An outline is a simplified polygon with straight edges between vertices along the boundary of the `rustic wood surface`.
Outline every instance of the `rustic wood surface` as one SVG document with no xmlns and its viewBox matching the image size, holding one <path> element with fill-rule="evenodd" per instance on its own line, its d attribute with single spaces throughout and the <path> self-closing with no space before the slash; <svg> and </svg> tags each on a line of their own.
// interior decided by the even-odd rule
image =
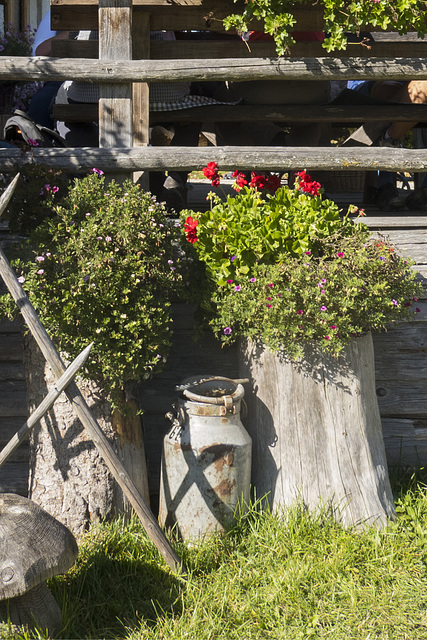
<svg viewBox="0 0 427 640">
<path fill-rule="evenodd" d="M 420 79 L 427 79 L 427 61 L 423 58 L 383 58 L 377 57 L 370 59 L 355 57 L 344 59 L 323 57 L 298 59 L 280 58 L 257 58 L 245 59 L 239 58 L 211 59 L 208 65 L 206 59 L 170 60 L 166 66 L 162 60 L 129 60 L 125 58 L 110 60 L 89 60 L 82 58 L 61 59 L 38 57 L 4 57 L 0 70 L 0 80 L 66 80 L 72 79 L 91 82 L 107 83 L 116 82 L 159 82 L 170 81 L 171 76 L 176 81 L 218 81 L 267 80 L 340 80 L 364 79 L 383 80 L 392 77 L 397 80 Z"/>
<path fill-rule="evenodd" d="M 271 42 L 251 42 L 249 48 L 237 35 L 223 40 L 187 40 L 167 41 L 151 41 L 150 46 L 150 56 L 143 56 L 153 60 L 158 59 L 175 59 L 200 58 L 202 54 L 207 58 L 276 58 L 275 44 Z M 359 44 L 350 44 L 345 51 L 335 51 L 328 53 L 319 42 L 310 42 L 298 43 L 292 46 L 288 57 L 293 58 L 311 57 L 316 58 L 324 57 L 345 58 L 357 56 L 370 57 L 421 57 L 425 56 L 427 46 L 426 41 L 419 39 L 415 41 L 399 41 L 377 42 L 367 50 Z M 64 40 L 53 40 L 52 45 L 52 56 L 59 58 L 98 58 L 98 42 L 94 40 L 90 41 Z M 146 13 L 135 12 L 133 16 L 134 21 Z"/>
<path fill-rule="evenodd" d="M 217 105 L 177 110 L 172 115 L 170 111 L 152 111 L 149 115 L 150 123 L 164 122 L 172 119 L 177 122 L 193 122 L 199 120 L 206 122 L 237 121 L 291 122 L 295 123 L 313 120 L 321 122 L 350 123 L 356 124 L 369 121 L 383 121 L 387 120 L 427 122 L 427 105 L 415 105 L 368 105 L 364 106 L 322 105 L 271 105 L 267 106 L 243 105 Z M 63 105 L 59 104 L 53 106 L 53 114 L 58 119 L 78 122 L 87 121 L 96 121 L 98 117 L 98 104 L 85 104 Z"/>
<path fill-rule="evenodd" d="M 153 147 L 102 149 L 89 147 L 75 148 L 35 148 L 30 157 L 17 149 L 0 149 L 0 171 L 15 172 L 16 168 L 29 162 L 82 172 L 93 167 L 99 167 L 106 171 L 115 171 L 118 167 L 125 171 L 134 171 L 142 169 L 157 171 L 172 169 L 187 170 L 200 169 L 211 161 L 217 162 L 221 170 L 245 170 L 262 169 L 286 171 L 299 166 L 308 169 L 357 171 L 375 168 L 379 170 L 398 171 L 424 171 L 427 164 L 427 149 L 414 149 L 362 148 L 338 147 L 333 149 L 333 155 L 330 147 L 225 147 Z"/>
<path fill-rule="evenodd" d="M 395 516 L 393 498 L 388 478 L 387 465 L 375 387 L 374 354 L 371 333 L 350 343 L 338 359 L 319 354 L 317 349 L 308 349 L 300 367 L 249 341 L 242 342 L 239 361 L 239 376 L 250 378 L 252 391 L 247 397 L 248 415 L 244 423 L 253 440 L 252 482 L 260 498 L 266 495 L 270 505 L 276 512 L 300 501 L 314 510 L 321 504 L 330 505 L 345 526 L 385 525 L 387 520 Z"/>
</svg>

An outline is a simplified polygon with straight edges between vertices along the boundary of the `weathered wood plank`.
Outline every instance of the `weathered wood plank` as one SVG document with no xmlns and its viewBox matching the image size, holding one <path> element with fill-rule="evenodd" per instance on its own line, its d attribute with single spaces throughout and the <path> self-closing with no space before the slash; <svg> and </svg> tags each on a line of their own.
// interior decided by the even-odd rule
<svg viewBox="0 0 427 640">
<path fill-rule="evenodd" d="M 427 463 L 427 440 L 423 434 L 422 436 L 416 426 L 420 421 L 416 420 L 392 418 L 382 418 L 382 424 L 384 441 L 389 469 L 394 466 L 400 466 L 417 468 L 424 467 Z"/>
<path fill-rule="evenodd" d="M 4 362 L 0 353 L 0 382 L 11 380 L 25 380 L 25 375 L 24 368 L 22 363 L 17 363 Z"/>
<path fill-rule="evenodd" d="M 20 333 L 20 321 L 18 318 L 12 321 L 8 320 L 1 320 L 0 323 L 0 333 L 6 333 L 10 334 L 15 333 Z M 1 358 L 1 349 L 0 351 L 0 360 Z"/>
<path fill-rule="evenodd" d="M 188 170 L 200 169 L 211 161 L 218 162 L 221 171 L 238 169 L 242 170 L 265 169 L 285 171 L 297 167 L 303 167 L 312 169 L 357 171 L 361 169 L 396 170 L 424 171 L 427 164 L 427 149 L 417 149 L 356 148 L 342 147 L 334 148 L 332 153 L 329 147 L 224 147 L 202 148 L 175 147 L 123 148 L 105 149 L 91 148 L 37 148 L 32 151 L 31 158 L 22 155 L 18 149 L 0 149 L 0 171 L 16 171 L 16 165 L 21 166 L 29 161 L 36 164 L 48 164 L 53 168 L 59 168 L 81 171 L 97 166 L 107 171 L 113 171 L 119 167 L 126 171 L 144 169 L 158 171 L 171 169 Z"/>
<path fill-rule="evenodd" d="M 62 59 L 39 57 L 4 57 L 0 69 L 0 80 L 63 80 L 72 79 L 91 82 L 107 83 L 116 82 L 159 82 L 170 81 L 171 76 L 176 81 L 188 81 L 297 80 L 349 80 L 353 79 L 382 80 L 392 77 L 397 80 L 417 79 L 422 80 L 427 79 L 427 58 L 377 58 L 367 59 L 359 57 L 344 59 L 323 57 L 298 59 L 280 58 L 257 58 L 245 59 L 237 58 L 211 59 L 208 65 L 205 59 L 170 60 L 166 66 L 162 60 L 129 60 L 125 59 L 105 60 L 70 59 L 66 58 Z"/>
<path fill-rule="evenodd" d="M 20 333 L 10 333 L 2 332 L 0 335 L 0 361 L 5 362 L 22 362 L 23 355 L 22 350 L 23 349 L 22 342 L 22 337 Z"/>
<path fill-rule="evenodd" d="M 364 106 L 318 105 L 277 105 L 271 106 L 239 105 L 217 105 L 178 110 L 172 112 L 151 112 L 149 116 L 151 123 L 164 122 L 172 119 L 177 122 L 192 122 L 199 120 L 206 122 L 239 121 L 291 122 L 306 122 L 314 119 L 320 122 L 351 123 L 355 124 L 370 121 L 410 121 L 427 122 L 427 105 L 400 105 L 384 106 L 372 105 Z M 85 104 L 63 105 L 54 105 L 53 112 L 55 117 L 61 120 L 80 122 L 85 121 L 93 121 L 98 119 L 98 104 Z"/>
<path fill-rule="evenodd" d="M 250 48 L 237 36 L 224 40 L 166 41 L 152 41 L 150 47 L 150 59 L 175 59 L 200 58 L 202 50 L 206 58 L 231 58 L 276 57 L 275 43 L 269 42 L 257 42 L 251 43 Z M 310 42 L 298 43 L 290 48 L 289 58 L 316 57 L 331 57 L 344 58 L 359 55 L 366 57 L 421 57 L 426 55 L 427 42 L 422 40 L 417 41 L 377 43 L 368 50 L 362 49 L 360 45 L 350 45 L 346 51 L 335 51 L 328 53 L 319 42 Z M 68 40 L 53 40 L 52 45 L 52 56 L 60 58 L 98 58 L 98 41 Z M 134 19 L 139 17 L 140 13 L 135 12 Z"/>
<path fill-rule="evenodd" d="M 26 390 L 24 381 L 14 381 L 9 380 L 0 382 L 0 417 L 27 417 Z"/>
<path fill-rule="evenodd" d="M 388 381 L 390 382 L 378 380 L 377 383 L 377 396 L 381 417 L 400 417 L 404 418 L 415 417 L 421 417 L 427 415 L 427 391 L 425 387 L 414 387 L 413 382 Z"/>
<path fill-rule="evenodd" d="M 0 471 L 0 493 L 16 493 L 25 497 L 28 495 L 28 462 L 8 462 Z"/>
</svg>

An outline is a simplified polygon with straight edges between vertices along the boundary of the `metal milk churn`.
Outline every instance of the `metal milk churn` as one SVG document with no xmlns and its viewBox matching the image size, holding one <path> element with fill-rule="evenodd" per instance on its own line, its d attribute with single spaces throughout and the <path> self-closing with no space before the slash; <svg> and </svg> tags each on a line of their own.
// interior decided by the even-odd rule
<svg viewBox="0 0 427 640">
<path fill-rule="evenodd" d="M 244 512 L 249 501 L 251 468 L 252 440 L 241 423 L 240 412 L 244 391 L 241 381 L 212 376 L 199 376 L 187 379 L 175 389 L 181 393 L 175 406 L 176 414 L 167 414 L 172 421 L 172 426 L 163 443 L 160 489 L 159 524 L 169 528 L 176 525 L 179 535 L 185 540 L 200 538 L 222 530 L 232 524 L 235 511 L 239 504 Z"/>
</svg>

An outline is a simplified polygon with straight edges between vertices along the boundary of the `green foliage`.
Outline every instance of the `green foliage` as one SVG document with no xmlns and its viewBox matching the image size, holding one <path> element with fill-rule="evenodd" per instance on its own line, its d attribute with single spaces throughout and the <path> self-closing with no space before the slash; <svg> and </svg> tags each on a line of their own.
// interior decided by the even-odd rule
<svg viewBox="0 0 427 640">
<path fill-rule="evenodd" d="M 170 342 L 170 297 L 180 285 L 179 266 L 181 262 L 176 250 L 176 233 L 174 225 L 168 220 L 164 207 L 129 181 L 122 186 L 112 182 L 104 186 L 104 177 L 94 173 L 85 178 L 76 180 L 59 206 L 53 204 L 52 216 L 34 230 L 12 263 L 44 325 L 63 352 L 74 358 L 91 340 L 95 343 L 86 366 L 85 374 L 100 384 L 115 397 L 126 381 L 146 379 L 167 355 Z M 0 299 L 2 312 L 17 312 L 14 303 L 8 295 Z"/>
<path fill-rule="evenodd" d="M 336 204 L 317 195 L 319 185 L 303 173 L 295 189 L 282 187 L 273 195 L 264 195 L 252 188 L 245 187 L 234 197 L 229 196 L 224 203 L 216 196 L 212 210 L 203 213 L 183 212 L 184 228 L 191 217 L 197 234 L 193 247 L 206 270 L 205 284 L 196 293 L 210 327 L 227 344 L 241 336 L 263 341 L 270 349 L 282 351 L 293 358 L 302 356 L 306 344 L 316 342 L 323 351 L 338 355 L 349 341 L 367 331 L 383 329 L 390 323 L 407 319 L 417 312 L 415 304 L 421 289 L 410 262 L 400 257 L 386 239 L 370 239 L 369 229 L 361 223 L 355 224 L 348 214 L 342 218 Z M 356 207 L 351 207 L 349 213 L 357 211 Z"/>
<path fill-rule="evenodd" d="M 46 166 L 41 164 L 25 164 L 20 170 L 20 179 L 15 190 L 14 195 L 3 217 L 8 220 L 10 231 L 15 234 L 27 236 L 47 218 L 55 214 L 51 204 L 58 205 L 66 194 L 70 183 L 70 178 L 59 169 L 50 169 Z"/>
<path fill-rule="evenodd" d="M 320 4 L 323 9 L 324 21 L 324 31 L 328 34 L 323 45 L 327 51 L 347 49 L 346 32 L 356 33 L 366 25 L 370 25 L 377 30 L 386 30 L 392 26 L 394 30 L 402 34 L 412 31 L 417 31 L 419 36 L 423 37 L 427 29 L 426 17 L 427 13 L 426 3 L 422 0 L 402 0 L 393 3 L 386 0 L 320 0 Z M 248 0 L 239 9 L 239 13 L 232 14 L 225 19 L 225 25 L 227 29 L 235 28 L 241 33 L 249 31 L 251 20 L 260 20 L 264 25 L 264 31 L 274 37 L 278 55 L 284 55 L 295 41 L 291 35 L 296 23 L 292 10 L 303 4 L 307 4 L 306 0 Z"/>
</svg>

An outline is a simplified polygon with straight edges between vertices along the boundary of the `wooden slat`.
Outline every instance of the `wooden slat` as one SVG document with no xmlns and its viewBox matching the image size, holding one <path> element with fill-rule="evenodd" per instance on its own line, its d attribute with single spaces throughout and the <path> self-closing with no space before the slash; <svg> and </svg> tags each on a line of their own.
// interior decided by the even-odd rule
<svg viewBox="0 0 427 640">
<path fill-rule="evenodd" d="M 150 59 L 187 59 L 205 57 L 209 59 L 231 58 L 276 57 L 275 43 L 265 42 L 253 42 L 249 47 L 235 35 L 235 38 L 226 40 L 172 41 L 152 41 Z M 328 53 L 319 42 L 298 43 L 291 48 L 289 58 L 318 57 L 346 58 L 356 56 L 369 57 L 425 57 L 427 50 L 427 41 L 419 40 L 420 41 L 376 43 L 370 50 L 362 49 L 361 45 L 351 45 L 344 51 L 335 51 Z M 68 40 L 53 40 L 52 45 L 52 57 L 93 58 L 98 58 L 98 41 Z M 138 12 L 134 15 L 138 16 Z"/>
<path fill-rule="evenodd" d="M 20 334 L 15 332 L 11 333 L 2 332 L 0 335 L 0 361 L 5 362 L 22 362 L 23 355 L 23 351 L 22 338 Z"/>
<path fill-rule="evenodd" d="M 9 380 L 4 382 L 0 382 L 0 417 L 27 417 L 25 381 L 11 381 Z"/>
<path fill-rule="evenodd" d="M 407 466 L 415 468 L 424 467 L 427 463 L 427 440 L 425 433 L 421 433 L 417 426 L 421 422 L 425 424 L 425 421 L 395 418 L 383 418 L 382 422 L 384 441 L 389 469 L 394 466 Z M 420 431 L 426 431 L 425 428 Z"/>
<path fill-rule="evenodd" d="M 0 355 L 0 382 L 12 380 L 12 381 L 25 380 L 25 373 L 24 368 L 22 363 L 14 362 L 5 362 Z"/>
<path fill-rule="evenodd" d="M 427 122 L 427 105 L 399 105 L 385 106 L 371 105 L 365 106 L 311 105 L 271 105 L 267 106 L 249 105 L 219 105 L 207 106 L 172 111 L 150 112 L 150 119 L 152 123 L 169 121 L 180 122 L 194 122 L 200 120 L 207 122 L 255 121 L 262 122 L 308 122 L 312 120 L 320 122 L 347 123 L 355 125 L 370 121 L 410 121 Z M 65 105 L 59 104 L 53 106 L 53 115 L 59 120 L 66 120 L 72 122 L 83 122 L 96 120 L 98 116 L 98 104 L 77 104 Z"/>
<path fill-rule="evenodd" d="M 221 171 L 264 169 L 284 171 L 298 167 L 331 171 L 336 170 L 357 171 L 361 169 L 368 170 L 374 166 L 379 170 L 400 171 L 424 171 L 427 164 L 427 149 L 416 149 L 358 148 L 342 147 L 334 148 L 332 155 L 330 147 L 201 147 L 197 148 L 181 147 L 153 147 L 104 149 L 85 147 L 81 148 L 35 148 L 32 152 L 32 160 L 34 164 L 48 164 L 53 167 L 81 172 L 96 166 L 110 172 L 119 166 L 125 171 L 134 171 L 142 169 L 154 171 L 173 169 L 188 171 L 201 168 L 211 161 L 217 162 Z M 27 160 L 18 149 L 0 149 L 0 169 L 7 172 L 16 171 L 16 166 L 22 166 Z"/>
<path fill-rule="evenodd" d="M 365 79 L 370 80 L 386 80 L 392 77 L 396 80 L 427 80 L 427 59 L 414 57 L 410 58 L 378 58 L 367 59 L 360 57 L 343 58 L 329 57 L 295 59 L 285 58 L 240 58 L 210 59 L 208 64 L 204 58 L 169 61 L 167 65 L 161 60 L 134 60 L 122 59 L 108 60 L 66 59 L 35 57 L 4 57 L 0 70 L 0 80 L 75 80 L 104 83 L 119 82 L 163 82 L 173 80 L 177 82 L 184 81 L 232 81 L 261 80 L 308 80 L 312 81 Z"/>
<path fill-rule="evenodd" d="M 16 493 L 25 497 L 28 495 L 28 462 L 7 462 L 0 470 L 0 493 Z"/>
</svg>

